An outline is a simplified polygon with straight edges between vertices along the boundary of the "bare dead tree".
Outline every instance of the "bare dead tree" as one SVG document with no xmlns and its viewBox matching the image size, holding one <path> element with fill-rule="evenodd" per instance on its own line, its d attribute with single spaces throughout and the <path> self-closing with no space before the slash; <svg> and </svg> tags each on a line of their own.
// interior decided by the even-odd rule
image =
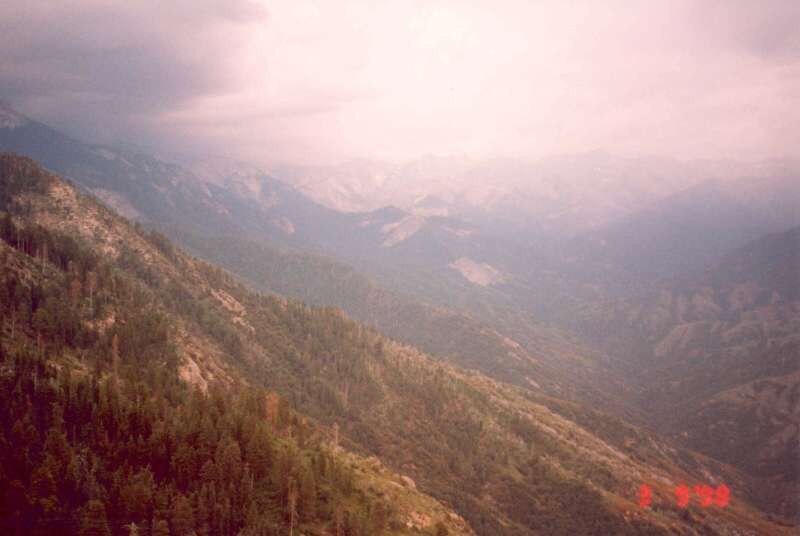
<svg viewBox="0 0 800 536">
<path fill-rule="evenodd" d="M 288 497 L 287 495 L 290 520 L 290 531 L 289 536 L 293 536 L 293 531 L 295 520 L 297 513 L 297 503 L 299 495 L 298 487 L 295 479 L 290 477 L 288 484 Z"/>
<path fill-rule="evenodd" d="M 89 303 L 90 311 L 93 311 L 93 294 L 97 284 L 97 274 L 93 271 L 89 271 L 87 275 L 87 283 L 89 294 Z"/>
</svg>

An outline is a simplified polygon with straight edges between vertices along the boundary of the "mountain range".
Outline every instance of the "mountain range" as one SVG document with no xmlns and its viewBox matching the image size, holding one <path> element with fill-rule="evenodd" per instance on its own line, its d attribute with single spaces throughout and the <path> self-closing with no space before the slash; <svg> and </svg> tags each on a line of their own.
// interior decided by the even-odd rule
<svg viewBox="0 0 800 536">
<path fill-rule="evenodd" d="M 157 290 L 190 266 L 208 266 L 169 244 L 164 233 L 189 252 L 226 269 L 232 276 L 191 282 L 176 302 L 198 300 L 215 312 L 199 323 L 166 302 L 162 310 L 193 328 L 181 332 L 180 376 L 201 388 L 247 384 L 277 392 L 321 431 L 336 425 L 345 449 L 362 455 L 356 465 L 368 473 L 363 456 L 375 456 L 395 474 L 409 474 L 429 497 L 419 500 L 438 513 L 452 507 L 466 521 L 436 513 L 449 530 L 493 534 L 652 532 L 662 530 L 726 533 L 739 526 L 756 533 L 781 533 L 779 523 L 797 519 L 798 465 L 800 458 L 800 353 L 798 346 L 800 186 L 797 163 L 680 162 L 668 159 L 625 159 L 599 153 L 532 162 L 429 157 L 404 165 L 358 161 L 330 168 L 279 168 L 267 174 L 251 166 L 234 170 L 185 167 L 132 151 L 82 143 L 5 107 L 0 112 L 0 150 L 28 155 L 123 216 L 142 224 L 138 230 L 54 178 L 59 193 L 33 196 L 42 205 L 31 213 L 11 211 L 16 222 L 79 235 L 91 251 L 112 251 L 126 243 L 141 258 L 168 259 L 145 268 L 127 256 L 122 269 Z M 727 512 L 671 509 L 642 513 L 633 502 L 642 481 L 654 483 L 663 499 L 680 480 L 726 482 L 742 502 Z M 21 166 L 25 177 L 50 176 L 30 162 L 7 155 L 4 182 Z M 319 309 L 279 300 L 266 307 L 256 291 L 299 299 Z M 561 513 L 584 511 L 595 526 L 570 524 Z M 463 433 L 470 431 L 483 439 L 469 449 Z M 47 216 L 64 202 L 61 220 Z M 360 356 L 342 366 L 336 357 Z M 275 336 L 292 342 L 283 351 Z M 397 518 L 414 519 L 408 510 Z"/>
</svg>

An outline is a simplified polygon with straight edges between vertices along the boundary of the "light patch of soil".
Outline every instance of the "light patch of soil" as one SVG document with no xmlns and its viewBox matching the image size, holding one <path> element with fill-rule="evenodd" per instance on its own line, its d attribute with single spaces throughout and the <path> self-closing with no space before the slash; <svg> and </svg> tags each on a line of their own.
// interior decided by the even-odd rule
<svg viewBox="0 0 800 536">
<path fill-rule="evenodd" d="M 409 238 L 421 229 L 425 223 L 425 219 L 419 216 L 410 215 L 397 222 L 384 225 L 381 229 L 383 233 L 388 235 L 382 244 L 382 247 L 391 247 Z"/>
<path fill-rule="evenodd" d="M 505 279 L 503 275 L 500 271 L 488 264 L 484 263 L 479 263 L 471 259 L 465 257 L 461 257 L 447 266 L 457 271 L 466 279 L 472 283 L 482 286 L 489 286 L 495 284 L 502 283 Z"/>
<path fill-rule="evenodd" d="M 180 378 L 187 383 L 197 387 L 206 393 L 208 386 L 208 382 L 203 377 L 200 368 L 191 356 L 185 355 L 182 363 L 179 369 Z"/>
</svg>

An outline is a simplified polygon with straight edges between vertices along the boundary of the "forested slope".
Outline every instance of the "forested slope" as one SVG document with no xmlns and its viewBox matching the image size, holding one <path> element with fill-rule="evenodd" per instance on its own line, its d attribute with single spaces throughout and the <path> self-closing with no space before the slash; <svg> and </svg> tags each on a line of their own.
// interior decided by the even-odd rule
<svg viewBox="0 0 800 536">
<path fill-rule="evenodd" d="M 0 479 L 0 532 L 7 534 L 285 534 L 292 530 L 312 534 L 471 534 L 466 524 L 433 500 L 403 485 L 400 477 L 373 461 L 347 455 L 332 444 L 328 433 L 292 410 L 283 397 L 246 384 L 233 366 L 216 368 L 217 380 L 202 384 L 181 381 L 181 365 L 187 351 L 186 324 L 195 323 L 232 356 L 241 353 L 234 336 L 209 308 L 194 302 L 193 316 L 183 317 L 153 289 L 155 272 L 146 272 L 131 259 L 179 256 L 161 236 L 128 230 L 139 251 L 119 251 L 115 261 L 108 250 L 94 250 L 86 241 L 32 222 L 30 208 L 18 196 L 71 191 L 26 160 L 3 158 L 0 191 L 0 257 L 3 268 L 0 283 Z M 99 213 L 112 228 L 120 219 L 102 210 L 93 212 L 89 202 L 85 223 Z M 425 525 L 409 521 L 412 513 L 429 522 Z"/>
<path fill-rule="evenodd" d="M 664 281 L 642 297 L 589 304 L 573 317 L 596 342 L 629 359 L 628 369 L 642 388 L 638 403 L 650 413 L 654 425 L 696 449 L 741 468 L 763 481 L 760 498 L 765 506 L 797 520 L 800 468 L 800 327 L 800 227 L 767 235 L 726 254 L 718 264 L 706 271 Z"/>
<path fill-rule="evenodd" d="M 521 343 L 467 314 L 431 304 L 384 288 L 351 267 L 324 256 L 266 245 L 240 236 L 208 236 L 168 227 L 165 231 L 195 254 L 238 275 L 254 288 L 298 299 L 311 305 L 339 307 L 352 317 L 399 341 L 412 345 L 435 357 L 444 358 L 462 368 L 477 370 L 490 377 L 551 395 L 593 404 L 621 414 L 629 413 L 631 408 L 624 405 L 616 384 L 603 380 L 595 353 L 555 329 L 547 329 L 528 319 L 519 318 L 516 324 Z M 501 316 L 500 307 L 494 313 Z"/>
<path fill-rule="evenodd" d="M 580 406 L 544 397 L 439 363 L 416 349 L 395 343 L 333 309 L 312 308 L 291 300 L 255 294 L 221 270 L 185 255 L 161 235 L 139 230 L 26 158 L 0 156 L 4 218 L 4 276 L 14 291 L 5 298 L 3 345 L 4 401 L 3 430 L 6 457 L 28 452 L 30 462 L 16 463 L 2 482 L 8 488 L 5 521 L 18 528 L 22 520 L 47 528 L 47 515 L 71 521 L 73 529 L 105 515 L 109 529 L 122 533 L 127 522 L 181 535 L 190 510 L 193 530 L 204 530 L 204 521 L 233 533 L 243 527 L 257 534 L 285 533 L 295 522 L 303 531 L 335 534 L 470 533 L 463 521 L 395 475 L 402 472 L 415 478 L 421 490 L 452 506 L 480 535 L 615 534 L 783 532 L 739 498 L 745 483 L 735 471 L 687 451 L 679 451 L 634 427 Z M 728 508 L 677 507 L 671 498 L 674 485 L 725 482 L 737 497 Z M 79 465 L 80 496 L 53 472 L 67 453 Z M 156 490 L 136 513 L 125 510 L 139 491 L 121 491 L 132 482 L 150 483 L 150 470 Z M 643 511 L 635 504 L 640 484 L 651 483 L 657 504 Z M 378 457 L 383 462 L 351 462 L 340 448 Z M 223 505 L 223 512 L 205 514 L 206 502 Z"/>
</svg>

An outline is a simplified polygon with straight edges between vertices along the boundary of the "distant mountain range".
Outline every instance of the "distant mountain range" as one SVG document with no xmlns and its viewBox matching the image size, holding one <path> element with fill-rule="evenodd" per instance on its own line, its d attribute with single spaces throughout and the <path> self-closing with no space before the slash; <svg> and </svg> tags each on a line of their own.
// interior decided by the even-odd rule
<svg viewBox="0 0 800 536">
<path fill-rule="evenodd" d="M 294 186 L 320 204 L 345 212 L 367 212 L 391 205 L 421 216 L 454 216 L 506 225 L 511 229 L 560 235 L 577 234 L 597 228 L 643 209 L 668 196 L 709 181 L 729 182 L 738 179 L 754 179 L 796 175 L 800 167 L 797 162 L 775 160 L 756 163 L 745 163 L 730 161 L 681 161 L 665 158 L 621 158 L 597 151 L 592 153 L 550 158 L 534 162 L 510 159 L 473 160 L 466 157 L 439 157 L 430 155 L 403 165 L 364 160 L 356 160 L 330 167 L 280 167 L 271 171 L 274 176 Z"/>
</svg>

